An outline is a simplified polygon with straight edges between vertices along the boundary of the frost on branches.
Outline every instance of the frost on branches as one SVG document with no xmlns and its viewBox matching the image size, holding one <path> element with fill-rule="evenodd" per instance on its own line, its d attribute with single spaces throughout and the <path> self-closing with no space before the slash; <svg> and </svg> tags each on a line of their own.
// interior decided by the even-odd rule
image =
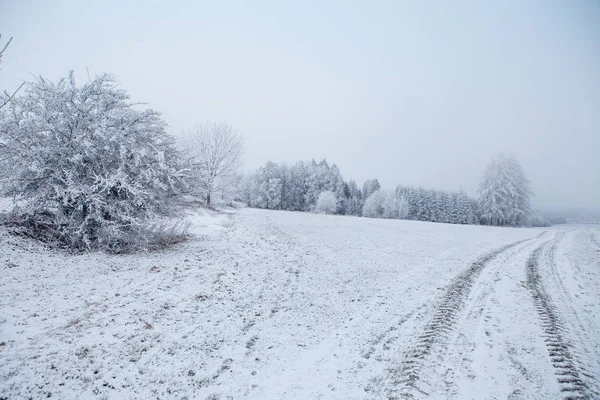
<svg viewBox="0 0 600 400">
<path fill-rule="evenodd" d="M 12 100 L 0 113 L 0 189 L 3 195 L 14 197 L 20 206 L 15 209 L 9 221 L 25 229 L 25 233 L 41 239 L 58 241 L 74 249 L 99 248 L 117 252 L 129 248 L 146 248 L 151 246 L 157 232 L 148 227 L 150 219 L 165 213 L 168 198 L 174 195 L 184 180 L 176 165 L 177 155 L 172 138 L 165 132 L 165 124 L 157 111 L 136 109 L 125 91 L 117 89 L 114 81 L 109 75 L 103 75 L 84 85 L 77 87 L 73 73 L 56 83 L 40 78 L 28 85 L 25 94 Z"/>
</svg>

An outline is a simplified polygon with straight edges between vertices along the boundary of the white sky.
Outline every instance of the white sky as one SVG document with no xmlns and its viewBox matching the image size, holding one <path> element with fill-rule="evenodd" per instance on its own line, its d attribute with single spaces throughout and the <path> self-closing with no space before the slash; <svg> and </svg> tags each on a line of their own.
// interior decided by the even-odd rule
<svg viewBox="0 0 600 400">
<path fill-rule="evenodd" d="M 0 1 L 0 33 L 15 40 L 5 54 L 0 75 L 0 88 L 10 89 L 38 74 L 55 80 L 73 68 L 81 82 L 87 79 L 86 67 L 93 74 L 107 71 L 116 75 L 135 101 L 144 101 L 163 113 L 174 134 L 203 120 L 226 120 L 244 135 L 247 145 L 245 168 L 252 171 L 266 161 L 285 162 L 315 158 L 337 163 L 346 179 L 353 178 L 360 183 L 375 176 L 389 189 L 400 183 L 447 189 L 463 187 L 474 196 L 482 171 L 494 152 L 514 153 L 522 163 L 537 195 L 533 204 L 544 209 L 581 208 L 600 211 L 600 3 L 595 1 L 460 1 L 456 2 L 412 1 L 303 1 L 299 2 L 229 1 L 180 2 L 176 1 Z"/>
</svg>

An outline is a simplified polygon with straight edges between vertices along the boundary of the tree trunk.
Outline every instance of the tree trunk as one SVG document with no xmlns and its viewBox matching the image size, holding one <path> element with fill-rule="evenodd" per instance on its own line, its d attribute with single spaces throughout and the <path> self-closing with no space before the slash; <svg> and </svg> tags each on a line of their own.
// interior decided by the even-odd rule
<svg viewBox="0 0 600 400">
<path fill-rule="evenodd" d="M 211 203 L 211 195 L 209 191 L 207 194 L 207 205 L 209 205 L 210 207 Z"/>
</svg>

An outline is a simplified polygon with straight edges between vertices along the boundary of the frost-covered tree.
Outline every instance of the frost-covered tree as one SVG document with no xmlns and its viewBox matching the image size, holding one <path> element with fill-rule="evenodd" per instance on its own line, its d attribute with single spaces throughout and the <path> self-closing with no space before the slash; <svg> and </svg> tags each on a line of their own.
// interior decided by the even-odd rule
<svg viewBox="0 0 600 400">
<path fill-rule="evenodd" d="M 431 197 L 431 192 L 427 190 L 422 188 L 418 188 L 415 193 L 416 201 L 416 212 L 415 219 L 422 221 L 431 221 L 431 210 L 432 206 Z"/>
<path fill-rule="evenodd" d="M 280 178 L 271 178 L 266 181 L 262 182 L 258 190 L 259 194 L 256 202 L 259 207 L 269 209 L 281 209 L 281 198 L 282 186 Z"/>
<path fill-rule="evenodd" d="M 335 194 L 331 191 L 322 191 L 319 196 L 314 210 L 316 213 L 327 214 L 335 214 L 337 210 L 336 198 Z"/>
<path fill-rule="evenodd" d="M 244 175 L 239 182 L 238 193 L 240 201 L 244 202 L 247 206 L 251 207 L 255 206 L 254 201 L 257 195 L 258 189 L 256 175 Z"/>
<path fill-rule="evenodd" d="M 405 219 L 416 219 L 416 201 L 415 190 L 411 187 L 399 185 L 396 189 L 396 196 L 403 199 L 406 203 L 407 210 L 406 211 Z"/>
<path fill-rule="evenodd" d="M 443 218 L 443 214 L 440 191 L 434 190 L 430 192 L 429 202 L 430 200 L 430 216 L 429 220 L 432 222 L 442 222 Z"/>
<path fill-rule="evenodd" d="M 43 235 L 48 239 L 58 240 L 72 248 L 80 249 L 101 248 L 117 251 L 127 247 L 145 247 L 150 238 L 147 234 L 148 220 L 166 211 L 168 198 L 178 191 L 184 179 L 177 163 L 179 157 L 172 138 L 165 131 L 165 123 L 157 112 L 150 110 L 141 110 L 130 103 L 128 94 L 119 88 L 109 75 L 102 75 L 80 87 L 75 84 L 74 73 L 56 83 L 40 78 L 27 85 L 25 94 L 14 98 L 0 112 L 0 186 L 2 194 L 16 198 L 21 206 L 14 214 L 14 218 L 30 228 L 29 233 L 38 237 Z"/>
<path fill-rule="evenodd" d="M 506 157 L 501 154 L 493 159 L 487 167 L 481 180 L 479 190 L 478 209 L 482 224 L 520 226 L 527 225 L 531 214 L 530 198 L 533 193 L 530 186 L 530 182 L 526 179 L 523 169 L 514 157 Z"/>
<path fill-rule="evenodd" d="M 368 179 L 364 182 L 363 187 L 362 193 L 364 202 L 372 193 L 373 193 L 381 189 L 381 186 L 378 180 L 376 178 L 374 179 Z"/>
<path fill-rule="evenodd" d="M 386 195 L 380 190 L 376 190 L 376 191 L 366 198 L 363 208 L 362 215 L 366 217 L 375 218 L 382 218 L 384 214 L 384 203 L 386 199 Z"/>
<path fill-rule="evenodd" d="M 346 198 L 344 190 L 344 181 L 340 171 L 336 164 L 332 164 L 329 173 L 329 189 L 334 193 L 336 201 L 336 213 L 341 214 L 345 214 L 345 200 Z"/>
<path fill-rule="evenodd" d="M 406 198 L 399 196 L 396 195 L 396 202 L 397 218 L 400 219 L 407 219 L 409 214 L 409 204 Z"/>
<path fill-rule="evenodd" d="M 190 130 L 182 134 L 181 144 L 189 168 L 197 186 L 206 201 L 207 206 L 211 204 L 214 194 L 223 192 L 237 175 L 241 167 L 244 144 L 242 136 L 234 131 L 231 126 L 224 122 L 210 122 L 197 125 Z"/>
<path fill-rule="evenodd" d="M 321 192 L 326 190 L 335 191 L 334 183 L 332 177 L 331 168 L 325 159 L 317 164 L 315 160 L 312 160 L 309 167 L 310 175 L 308 181 L 308 188 L 305 201 L 308 208 L 313 210 L 318 197 Z"/>
<path fill-rule="evenodd" d="M 440 200 L 441 208 L 442 212 L 441 217 L 439 222 L 446 223 L 451 223 L 451 195 L 447 192 L 443 191 L 445 192 L 441 192 L 440 196 Z"/>
<path fill-rule="evenodd" d="M 257 192 L 254 201 L 255 206 L 260 208 L 275 209 L 280 209 L 282 205 L 282 181 L 279 166 L 269 160 L 265 165 L 259 169 L 256 175 L 257 185 Z"/>
<path fill-rule="evenodd" d="M 288 209 L 294 211 L 308 211 L 309 209 L 307 201 L 311 172 L 311 164 L 300 161 L 292 166 L 290 170 L 290 189 Z"/>
<path fill-rule="evenodd" d="M 278 166 L 278 175 L 281 180 L 281 209 L 285 210 L 289 210 L 293 201 L 292 197 L 294 193 L 292 189 L 291 174 L 291 169 L 285 164 L 283 164 Z"/>
<path fill-rule="evenodd" d="M 349 215 L 362 216 L 362 209 L 363 205 L 362 198 L 362 194 L 355 181 L 350 179 L 347 184 L 349 193 L 347 204 L 346 214 Z"/>
<path fill-rule="evenodd" d="M 478 208 L 482 224 L 491 225 L 502 225 L 506 224 L 506 217 L 504 214 L 504 199 L 502 193 L 503 189 L 499 171 L 500 167 L 497 158 L 494 158 L 488 165 L 485 170 L 479 188 Z"/>
<path fill-rule="evenodd" d="M 397 199 L 395 195 L 396 194 L 385 192 L 381 206 L 382 208 L 382 213 L 381 217 L 388 219 L 398 219 L 397 204 Z"/>
<path fill-rule="evenodd" d="M 523 226 L 528 225 L 532 211 L 530 198 L 533 194 L 530 181 L 526 177 L 523 168 L 513 155 L 505 159 L 506 169 L 506 175 L 509 179 L 510 185 L 508 185 L 508 202 L 510 205 L 507 210 L 507 215 L 508 223 L 512 226 Z"/>
</svg>

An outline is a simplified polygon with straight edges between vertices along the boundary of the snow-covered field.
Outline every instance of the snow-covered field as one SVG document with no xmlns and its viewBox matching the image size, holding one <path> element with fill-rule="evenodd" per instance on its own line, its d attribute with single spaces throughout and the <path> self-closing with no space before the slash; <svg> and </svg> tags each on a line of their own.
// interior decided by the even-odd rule
<svg viewBox="0 0 600 400">
<path fill-rule="evenodd" d="M 591 226 L 567 226 L 539 229 L 517 229 L 451 225 L 244 209 L 234 212 L 204 212 L 191 216 L 193 239 L 163 252 L 122 256 L 101 254 L 68 255 L 0 231 L 0 399 L 59 398 L 338 399 L 417 398 L 486 399 L 556 399 L 600 396 L 600 228 Z"/>
</svg>

